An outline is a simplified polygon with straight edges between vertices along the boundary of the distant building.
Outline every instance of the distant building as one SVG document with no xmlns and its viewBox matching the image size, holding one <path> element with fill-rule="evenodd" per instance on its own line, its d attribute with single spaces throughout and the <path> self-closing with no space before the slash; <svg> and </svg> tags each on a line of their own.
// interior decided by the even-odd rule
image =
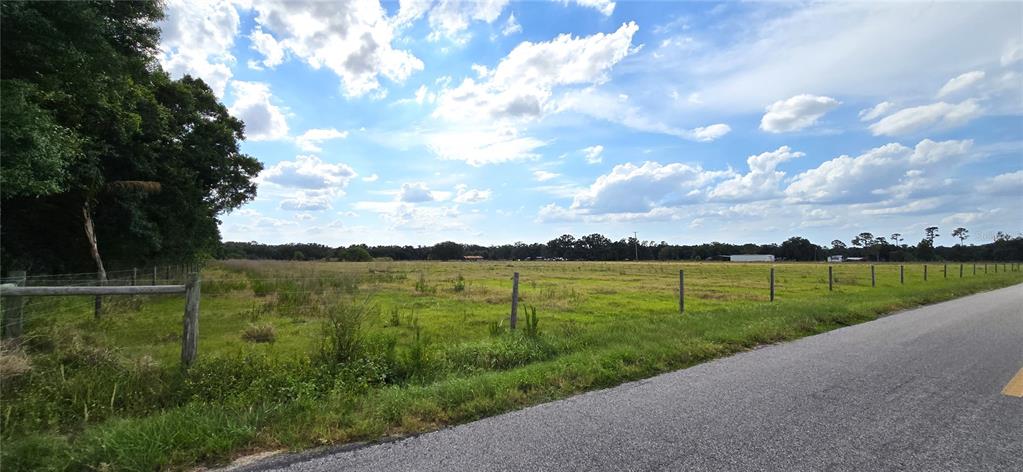
<svg viewBox="0 0 1023 472">
<path fill-rule="evenodd" d="M 480 261 L 484 259 L 484 257 L 483 256 L 475 255 L 466 255 L 468 256 L 464 256 L 464 260 L 469 261 Z"/>
<path fill-rule="evenodd" d="M 832 256 L 828 256 L 828 262 L 837 263 L 843 262 L 844 260 L 844 256 L 840 255 L 830 255 Z"/>
<path fill-rule="evenodd" d="M 772 255 L 761 255 L 758 254 L 754 255 L 732 255 L 728 256 L 731 262 L 774 262 L 776 258 Z"/>
</svg>

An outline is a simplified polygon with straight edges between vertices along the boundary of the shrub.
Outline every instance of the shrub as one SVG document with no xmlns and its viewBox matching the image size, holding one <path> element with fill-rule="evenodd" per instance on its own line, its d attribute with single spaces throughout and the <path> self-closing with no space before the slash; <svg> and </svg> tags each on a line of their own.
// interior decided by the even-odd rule
<svg viewBox="0 0 1023 472">
<path fill-rule="evenodd" d="M 328 308 L 320 354 L 322 361 L 333 364 L 343 364 L 355 360 L 360 353 L 363 341 L 362 330 L 362 324 L 371 309 L 368 300 L 357 303 L 342 302 Z"/>
<path fill-rule="evenodd" d="M 458 372 L 472 372 L 488 370 L 502 370 L 552 358 L 555 353 L 555 349 L 540 338 L 528 337 L 516 334 L 489 340 L 463 343 L 452 346 L 445 350 L 443 354 L 444 365 L 449 371 Z"/>
<path fill-rule="evenodd" d="M 463 292 L 465 289 L 465 281 L 464 277 L 459 273 L 454 282 L 453 289 L 454 292 Z"/>
<path fill-rule="evenodd" d="M 258 324 L 250 324 L 241 335 L 242 339 L 248 342 L 259 343 L 273 343 L 276 339 L 276 334 L 275 329 L 271 324 L 265 323 Z"/>
<path fill-rule="evenodd" d="M 535 337 L 539 335 L 538 326 L 538 318 L 536 312 L 536 308 L 532 306 L 528 306 L 524 308 L 525 319 L 524 334 L 531 337 Z"/>
</svg>

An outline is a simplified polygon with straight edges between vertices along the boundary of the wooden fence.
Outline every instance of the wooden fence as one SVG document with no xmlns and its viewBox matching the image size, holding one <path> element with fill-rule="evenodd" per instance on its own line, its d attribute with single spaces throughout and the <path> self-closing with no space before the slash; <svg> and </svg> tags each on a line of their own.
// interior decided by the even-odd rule
<svg viewBox="0 0 1023 472">
<path fill-rule="evenodd" d="M 193 363 L 197 355 L 199 313 L 201 280 L 198 273 L 189 273 L 184 285 L 137 285 L 115 286 L 106 285 L 92 286 L 25 286 L 25 273 L 12 271 L 7 280 L 14 282 L 0 285 L 0 296 L 3 300 L 3 338 L 17 338 L 22 335 L 24 322 L 23 315 L 25 297 L 60 296 L 113 296 L 167 294 L 185 294 L 185 303 L 181 352 L 181 364 L 187 368 Z"/>
</svg>

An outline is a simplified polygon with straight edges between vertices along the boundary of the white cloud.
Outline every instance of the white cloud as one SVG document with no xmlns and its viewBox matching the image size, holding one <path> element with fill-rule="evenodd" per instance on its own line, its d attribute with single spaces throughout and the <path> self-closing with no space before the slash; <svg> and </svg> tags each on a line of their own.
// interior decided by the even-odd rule
<svg viewBox="0 0 1023 472">
<path fill-rule="evenodd" d="M 285 57 L 285 51 L 281 44 L 277 42 L 273 36 L 263 32 L 258 26 L 250 33 L 249 37 L 252 49 L 259 53 L 263 56 L 263 60 L 256 63 L 266 67 L 272 68 L 282 63 Z"/>
<path fill-rule="evenodd" d="M 287 137 L 289 128 L 284 114 L 279 107 L 272 103 L 272 96 L 269 84 L 258 82 L 231 81 L 231 85 L 235 99 L 229 110 L 232 115 L 242 120 L 245 124 L 245 135 L 247 140 L 260 141 L 280 139 Z"/>
<path fill-rule="evenodd" d="M 584 148 L 581 151 L 585 158 L 587 163 L 592 164 L 596 164 L 602 162 L 602 153 L 605 148 L 601 145 L 597 145 Z"/>
<path fill-rule="evenodd" d="M 632 52 L 631 41 L 638 28 L 634 21 L 621 26 L 617 31 L 608 34 L 600 33 L 584 37 L 574 37 L 565 33 L 550 41 L 534 43 L 527 41 L 520 44 L 501 60 L 488 76 L 479 82 L 467 77 L 458 87 L 445 90 L 439 97 L 435 116 L 454 121 L 478 122 L 482 115 L 496 120 L 509 119 L 529 120 L 537 118 L 543 114 L 556 87 L 573 85 L 602 83 L 607 80 L 607 73 L 616 64 Z"/>
<path fill-rule="evenodd" d="M 949 80 L 938 92 L 937 97 L 940 98 L 965 90 L 971 87 L 984 79 L 985 75 L 985 71 L 969 71 Z"/>
<path fill-rule="evenodd" d="M 361 180 L 365 182 L 374 182 L 378 180 L 379 176 L 375 173 L 368 176 L 362 178 Z"/>
<path fill-rule="evenodd" d="M 337 130 L 333 128 L 327 129 L 312 129 L 308 130 L 301 135 L 295 138 L 296 145 L 301 149 L 308 152 L 318 152 L 322 151 L 319 145 L 325 141 L 335 139 L 342 139 L 348 137 L 348 132 Z"/>
<path fill-rule="evenodd" d="M 808 94 L 800 94 L 785 100 L 780 100 L 767 107 L 767 112 L 763 115 L 760 125 L 760 129 L 773 133 L 777 133 L 798 131 L 813 125 L 825 114 L 840 104 L 837 100 L 824 96 L 816 96 Z"/>
<path fill-rule="evenodd" d="M 484 165 L 524 160 L 536 159 L 541 156 L 534 151 L 538 148 L 544 146 L 545 142 L 531 137 L 521 136 L 515 128 L 488 129 L 482 128 L 433 133 L 426 136 L 426 145 L 438 158 L 446 160 L 459 160 L 476 167 Z"/>
<path fill-rule="evenodd" d="M 238 14 L 231 2 L 214 2 L 183 0 L 170 0 L 164 3 L 164 18 L 158 25 L 161 31 L 159 60 L 164 69 L 174 78 L 188 74 L 203 79 L 218 97 L 223 96 L 227 84 L 232 76 L 231 67 L 235 60 L 230 52 L 241 21 Z"/>
<path fill-rule="evenodd" d="M 455 187 L 456 191 L 456 195 L 454 201 L 458 203 L 468 203 L 466 204 L 480 203 L 489 200 L 492 195 L 492 191 L 489 189 L 472 189 L 463 183 Z"/>
<path fill-rule="evenodd" d="M 892 143 L 872 149 L 856 157 L 844 155 L 824 162 L 817 167 L 798 174 L 785 190 L 785 194 L 792 203 L 833 203 L 872 202 L 883 198 L 887 194 L 901 193 L 904 198 L 912 196 L 906 190 L 892 189 L 899 184 L 921 177 L 920 168 L 928 166 L 934 168 L 943 167 L 947 169 L 953 168 L 955 163 L 947 164 L 948 160 L 966 155 L 971 149 L 972 141 L 948 141 L 938 142 L 923 140 L 912 149 L 897 143 Z"/>
<path fill-rule="evenodd" d="M 504 36 L 509 36 L 516 33 L 520 33 L 522 29 L 521 25 L 517 21 L 515 17 L 514 13 L 510 13 L 500 33 Z"/>
<path fill-rule="evenodd" d="M 580 6 L 594 9 L 606 16 L 612 15 L 616 5 L 614 1 L 608 0 L 571 0 Z"/>
<path fill-rule="evenodd" d="M 1018 41 L 1018 40 L 1010 43 L 1000 58 L 1000 64 L 1003 66 L 1008 66 L 1014 64 L 1023 60 L 1023 41 Z"/>
<path fill-rule="evenodd" d="M 945 129 L 962 125 L 979 116 L 983 110 L 976 101 L 971 99 L 957 104 L 951 104 L 944 102 L 902 109 L 887 116 L 869 127 L 872 133 L 876 136 L 883 135 L 894 136 L 912 133 L 931 127 Z"/>
<path fill-rule="evenodd" d="M 872 121 L 884 115 L 896 107 L 894 103 L 888 101 L 884 101 L 871 108 L 862 110 L 857 114 L 861 121 Z"/>
<path fill-rule="evenodd" d="M 343 194 L 342 190 L 348 185 L 349 181 L 357 175 L 351 167 L 343 163 L 333 164 L 325 162 L 316 156 L 308 156 L 300 155 L 293 161 L 282 161 L 269 167 L 260 176 L 260 180 L 282 186 L 287 187 L 315 190 L 332 190 L 336 193 Z"/>
<path fill-rule="evenodd" d="M 1010 195 L 1018 197 L 1023 196 L 1023 170 L 1001 174 L 991 178 L 986 184 L 982 186 L 982 190 L 990 193 L 1006 195 Z"/>
<path fill-rule="evenodd" d="M 407 203 L 418 203 L 434 201 L 436 198 L 432 192 L 425 183 L 419 182 L 412 183 L 403 183 L 398 193 L 398 200 Z"/>
<path fill-rule="evenodd" d="M 807 5 L 757 9 L 735 20 L 731 29 L 715 30 L 713 34 L 730 36 L 734 41 L 701 53 L 683 51 L 657 59 L 650 56 L 645 73 L 654 84 L 643 84 L 649 88 L 689 83 L 704 84 L 698 91 L 706 109 L 743 112 L 752 111 L 774 100 L 811 90 L 829 96 L 882 97 L 918 96 L 921 91 L 962 72 L 963 67 L 976 68 L 999 64 L 1002 56 L 1012 56 L 1013 46 L 1006 49 L 1008 37 L 1014 46 L 1019 41 L 1019 19 L 1023 13 L 1023 5 L 1017 2 L 931 3 L 909 2 L 815 2 Z"/>
<path fill-rule="evenodd" d="M 432 29 L 428 39 L 435 41 L 442 38 L 446 38 L 456 43 L 466 43 L 470 36 L 463 32 L 468 29 L 472 21 L 481 21 L 492 24 L 501 14 L 509 0 L 482 0 L 469 2 L 453 0 L 440 0 L 430 11 L 428 15 L 428 22 Z"/>
<path fill-rule="evenodd" d="M 533 172 L 534 179 L 539 182 L 542 182 L 550 180 L 559 176 L 561 174 L 540 170 L 538 170 Z"/>
<path fill-rule="evenodd" d="M 719 138 L 729 133 L 732 129 L 726 124 L 718 123 L 692 129 L 683 129 L 668 125 L 653 118 L 647 109 L 630 105 L 627 100 L 623 100 L 619 97 L 613 97 L 606 93 L 599 92 L 592 87 L 566 93 L 557 102 L 556 111 L 572 111 L 622 125 L 632 129 L 647 132 L 665 134 L 689 140 L 704 142 L 709 142 Z"/>
<path fill-rule="evenodd" d="M 280 48 L 303 60 L 313 69 L 328 68 L 340 77 L 346 96 L 357 97 L 380 89 L 379 76 L 383 76 L 392 81 L 400 83 L 413 73 L 424 68 L 422 61 L 407 51 L 395 49 L 393 45 L 395 23 L 388 19 L 385 11 L 377 0 L 353 0 L 339 3 L 325 2 L 309 2 L 267 1 L 255 3 L 254 7 L 257 12 L 256 24 L 264 34 L 269 34 Z M 273 62 L 273 58 L 267 57 L 264 62 Z M 268 51 L 276 55 L 276 48 Z"/>
<path fill-rule="evenodd" d="M 728 171 L 706 171 L 700 167 L 679 163 L 660 164 L 656 162 L 648 161 L 640 166 L 629 163 L 616 165 L 609 174 L 599 176 L 591 186 L 575 196 L 571 209 L 584 211 L 592 214 L 607 213 L 645 213 L 657 207 L 669 207 L 697 201 L 702 197 L 701 189 L 708 184 L 720 178 L 734 175 Z"/>
<path fill-rule="evenodd" d="M 330 195 L 323 193 L 312 193 L 301 191 L 294 193 L 291 197 L 280 200 L 279 209 L 290 211 L 321 211 L 328 210 L 332 208 Z"/>
<path fill-rule="evenodd" d="M 736 176 L 721 182 L 708 194 L 714 200 L 745 201 L 771 198 L 781 195 L 778 187 L 786 173 L 776 170 L 778 165 L 789 160 L 804 156 L 804 153 L 793 151 L 787 146 L 783 146 L 774 151 L 748 156 L 747 163 L 750 171 L 746 174 Z"/>
</svg>

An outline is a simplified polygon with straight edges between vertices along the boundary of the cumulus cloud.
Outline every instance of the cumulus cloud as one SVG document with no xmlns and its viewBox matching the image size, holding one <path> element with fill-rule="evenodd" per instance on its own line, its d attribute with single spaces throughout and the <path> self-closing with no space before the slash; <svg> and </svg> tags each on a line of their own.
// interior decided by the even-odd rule
<svg viewBox="0 0 1023 472">
<path fill-rule="evenodd" d="M 946 129 L 962 125 L 981 115 L 981 106 L 973 99 L 956 104 L 941 102 L 927 105 L 905 108 L 889 115 L 868 127 L 874 135 L 896 136 L 913 133 L 929 128 Z"/>
<path fill-rule="evenodd" d="M 806 155 L 801 152 L 792 151 L 788 146 L 783 146 L 774 151 L 749 156 L 747 160 L 749 170 L 748 174 L 738 175 L 719 183 L 709 194 L 711 199 L 732 201 L 765 199 L 781 195 L 778 187 L 786 173 L 776 170 L 779 164 Z"/>
<path fill-rule="evenodd" d="M 982 187 L 984 191 L 995 194 L 1008 195 L 1023 196 L 1023 170 L 1001 174 L 991 178 L 987 184 Z"/>
<path fill-rule="evenodd" d="M 395 22 L 388 18 L 384 9 L 377 0 L 353 0 L 339 3 L 318 2 L 264 1 L 255 4 L 257 26 L 263 35 L 260 40 L 264 46 L 272 43 L 277 47 L 264 49 L 263 64 L 276 62 L 278 51 L 287 51 L 293 56 L 303 60 L 314 69 L 327 68 L 340 77 L 345 93 L 350 97 L 357 97 L 380 89 L 379 77 L 383 76 L 392 81 L 400 83 L 413 73 L 423 69 L 423 62 L 407 51 L 393 48 Z"/>
<path fill-rule="evenodd" d="M 320 143 L 334 139 L 342 139 L 348 137 L 348 132 L 339 130 L 332 128 L 327 129 L 312 129 L 308 130 L 301 135 L 295 138 L 296 145 L 301 149 L 308 152 L 321 152 Z"/>
<path fill-rule="evenodd" d="M 426 136 L 426 145 L 438 158 L 446 160 L 459 160 L 476 167 L 483 165 L 525 160 L 537 159 L 541 156 L 534 151 L 538 148 L 544 146 L 546 142 L 527 136 L 521 136 L 515 128 L 506 127 L 496 129 L 486 128 L 439 132 Z"/>
<path fill-rule="evenodd" d="M 574 37 L 568 34 L 563 34 L 550 41 L 534 43 L 527 41 L 518 45 L 480 82 L 468 77 L 458 86 L 444 91 L 438 98 L 438 104 L 434 116 L 454 121 L 479 121 L 481 113 L 492 119 L 528 120 L 538 118 L 546 109 L 556 87 L 606 82 L 609 69 L 633 51 L 631 41 L 638 28 L 634 21 L 623 25 L 613 33 L 599 33 L 584 37 Z"/>
<path fill-rule="evenodd" d="M 455 187 L 456 195 L 454 201 L 458 203 L 468 203 L 466 204 L 480 203 L 489 200 L 493 192 L 489 189 L 472 189 L 463 183 Z"/>
<path fill-rule="evenodd" d="M 263 57 L 262 61 L 254 61 L 249 63 L 250 67 L 255 68 L 267 67 L 271 68 L 275 67 L 283 62 L 285 57 L 285 52 L 284 48 L 273 36 L 262 31 L 258 26 L 250 33 L 249 37 L 252 49 L 261 54 Z"/>
<path fill-rule="evenodd" d="M 894 103 L 888 101 L 884 101 L 868 109 L 861 110 L 858 115 L 861 121 L 872 121 L 884 115 L 896 107 Z"/>
<path fill-rule="evenodd" d="M 602 153 L 605 148 L 601 145 L 597 145 L 584 148 L 581 151 L 585 158 L 587 163 L 592 164 L 596 164 L 602 162 Z"/>
<path fill-rule="evenodd" d="M 605 16 L 609 16 L 613 14 L 616 5 L 614 1 L 608 0 L 571 0 L 575 3 L 583 7 L 593 8 Z M 565 0 L 567 4 L 568 0 Z"/>
<path fill-rule="evenodd" d="M 985 71 L 969 71 L 949 80 L 938 92 L 937 97 L 940 98 L 968 89 L 984 79 L 985 75 Z"/>
<path fill-rule="evenodd" d="M 290 211 L 320 211 L 332 209 L 331 200 L 331 195 L 324 193 L 313 193 L 298 191 L 288 198 L 282 199 L 279 205 L 279 209 Z"/>
<path fill-rule="evenodd" d="M 425 183 L 419 182 L 402 184 L 398 194 L 398 200 L 407 203 L 417 203 L 428 202 L 436 200 L 434 194 Z"/>
<path fill-rule="evenodd" d="M 470 36 L 465 33 L 472 21 L 481 21 L 492 24 L 501 14 L 509 0 L 484 0 L 467 2 L 454 0 L 441 0 L 429 11 L 428 22 L 433 30 L 427 38 L 434 41 L 445 38 L 457 43 L 466 43 Z"/>
<path fill-rule="evenodd" d="M 164 18 L 158 23 L 161 33 L 158 57 L 164 69 L 173 77 L 180 77 L 187 74 L 203 79 L 218 97 L 223 96 L 227 84 L 232 76 L 231 67 L 235 60 L 230 52 L 241 21 L 238 14 L 231 2 L 214 2 L 183 0 L 169 0 L 164 3 Z"/>
<path fill-rule="evenodd" d="M 375 173 L 368 176 L 363 177 L 361 181 L 368 182 L 374 182 L 378 180 L 379 176 Z"/>
<path fill-rule="evenodd" d="M 661 164 L 657 162 L 648 161 L 639 166 L 629 163 L 616 165 L 610 173 L 598 177 L 592 185 L 575 196 L 571 208 L 593 214 L 606 213 L 644 213 L 658 207 L 669 207 L 697 201 L 702 197 L 701 189 L 708 184 L 720 178 L 733 175 L 730 171 L 707 171 L 698 166 L 679 163 Z"/>
<path fill-rule="evenodd" d="M 287 137 L 289 128 L 284 114 L 279 107 L 272 103 L 272 95 L 268 83 L 255 82 L 231 81 L 233 94 L 235 99 L 229 110 L 231 114 L 244 122 L 246 139 L 254 141 L 260 141 L 280 139 Z"/>
<path fill-rule="evenodd" d="M 540 170 L 538 170 L 533 172 L 534 179 L 539 182 L 542 182 L 550 180 L 559 176 L 561 174 Z"/>
<path fill-rule="evenodd" d="M 872 149 L 856 157 L 844 155 L 824 162 L 817 167 L 798 174 L 785 190 L 785 194 L 792 203 L 843 203 L 876 201 L 893 192 L 892 187 L 921 177 L 920 167 L 944 165 L 946 161 L 966 155 L 972 147 L 972 141 L 948 141 L 938 142 L 923 140 L 912 149 L 897 143 L 892 143 Z M 902 197 L 912 196 L 903 190 Z"/>
<path fill-rule="evenodd" d="M 785 100 L 779 100 L 769 106 L 760 123 L 760 129 L 773 133 L 778 133 L 798 131 L 813 125 L 826 113 L 838 106 L 840 102 L 830 97 L 801 94 Z"/>
<path fill-rule="evenodd" d="M 282 161 L 267 168 L 259 177 L 263 181 L 286 187 L 314 190 L 322 190 L 331 189 L 343 195 L 342 191 L 357 174 L 350 166 L 341 163 L 333 164 L 323 161 L 316 156 L 299 155 L 294 161 Z"/>
<path fill-rule="evenodd" d="M 500 33 L 504 36 L 509 36 L 513 34 L 520 33 L 522 29 L 521 25 L 517 21 L 513 12 L 507 18 L 505 23 Z"/>
</svg>

